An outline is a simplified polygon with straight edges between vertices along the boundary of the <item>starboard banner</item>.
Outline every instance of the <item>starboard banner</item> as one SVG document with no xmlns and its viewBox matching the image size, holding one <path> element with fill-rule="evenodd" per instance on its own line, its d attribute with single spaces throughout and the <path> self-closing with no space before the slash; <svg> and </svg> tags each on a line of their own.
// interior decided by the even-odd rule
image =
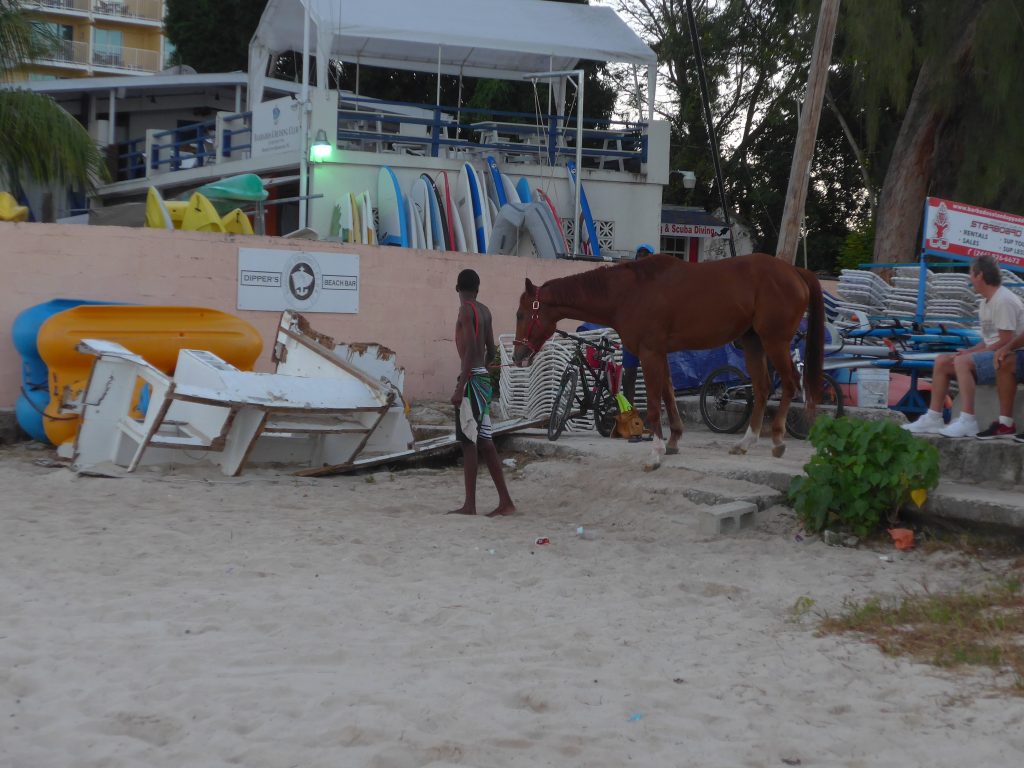
<svg viewBox="0 0 1024 768">
<path fill-rule="evenodd" d="M 346 313 L 359 313 L 359 255 L 328 252 L 291 251 L 254 248 L 240 248 L 238 259 L 238 289 L 237 309 L 243 310 L 281 311 L 291 309 L 303 312 Z"/>
<path fill-rule="evenodd" d="M 1024 217 L 941 199 L 930 197 L 926 201 L 926 208 L 924 228 L 924 251 L 970 258 L 988 254 L 1001 262 L 1016 267 L 1024 267 Z"/>
<path fill-rule="evenodd" d="M 727 237 L 729 230 L 727 227 L 710 226 L 702 224 L 686 224 L 667 222 L 662 222 L 660 226 L 660 234 L 663 236 L 673 236 L 707 238 L 722 238 Z"/>
</svg>

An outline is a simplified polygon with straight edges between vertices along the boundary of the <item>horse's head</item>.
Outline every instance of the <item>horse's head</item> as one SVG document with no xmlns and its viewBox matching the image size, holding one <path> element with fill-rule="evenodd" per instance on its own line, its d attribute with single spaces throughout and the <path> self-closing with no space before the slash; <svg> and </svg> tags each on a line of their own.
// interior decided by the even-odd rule
<svg viewBox="0 0 1024 768">
<path fill-rule="evenodd" d="M 520 298 L 516 316 L 516 332 L 513 355 L 513 362 L 518 366 L 526 366 L 532 363 L 533 359 L 546 341 L 554 333 L 556 322 L 538 299 L 540 288 L 533 285 L 530 279 L 525 280 L 525 290 Z"/>
</svg>

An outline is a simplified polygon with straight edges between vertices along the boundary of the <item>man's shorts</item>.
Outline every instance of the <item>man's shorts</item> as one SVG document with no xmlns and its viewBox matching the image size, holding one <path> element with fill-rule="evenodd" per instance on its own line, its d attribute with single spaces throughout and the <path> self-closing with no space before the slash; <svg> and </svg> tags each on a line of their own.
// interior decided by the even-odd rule
<svg viewBox="0 0 1024 768">
<path fill-rule="evenodd" d="M 625 368 L 639 368 L 639 358 L 623 346 L 622 348 L 622 366 Z"/>
<path fill-rule="evenodd" d="M 994 352 L 990 351 L 972 353 L 972 359 L 975 366 L 975 375 L 977 383 L 981 385 L 991 385 L 996 383 L 996 369 L 994 363 Z M 1020 382 L 1024 381 L 1024 350 L 1015 350 L 1015 371 L 1016 381 Z"/>
</svg>

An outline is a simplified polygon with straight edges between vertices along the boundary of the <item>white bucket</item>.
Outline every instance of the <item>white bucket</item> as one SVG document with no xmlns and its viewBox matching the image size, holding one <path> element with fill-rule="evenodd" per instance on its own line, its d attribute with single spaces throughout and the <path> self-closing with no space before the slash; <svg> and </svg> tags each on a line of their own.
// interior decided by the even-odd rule
<svg viewBox="0 0 1024 768">
<path fill-rule="evenodd" d="M 856 370 L 858 407 L 867 408 L 887 408 L 890 376 L 889 370 L 878 368 L 863 368 Z"/>
</svg>

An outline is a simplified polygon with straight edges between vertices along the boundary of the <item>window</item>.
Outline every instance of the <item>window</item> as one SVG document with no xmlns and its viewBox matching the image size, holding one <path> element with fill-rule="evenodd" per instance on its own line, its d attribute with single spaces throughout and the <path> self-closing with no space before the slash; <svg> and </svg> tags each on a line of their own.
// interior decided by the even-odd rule
<svg viewBox="0 0 1024 768">
<path fill-rule="evenodd" d="M 123 41 L 124 33 L 119 30 L 109 30 L 97 28 L 95 31 L 93 60 L 95 64 L 110 66 L 122 66 Z"/>
</svg>

